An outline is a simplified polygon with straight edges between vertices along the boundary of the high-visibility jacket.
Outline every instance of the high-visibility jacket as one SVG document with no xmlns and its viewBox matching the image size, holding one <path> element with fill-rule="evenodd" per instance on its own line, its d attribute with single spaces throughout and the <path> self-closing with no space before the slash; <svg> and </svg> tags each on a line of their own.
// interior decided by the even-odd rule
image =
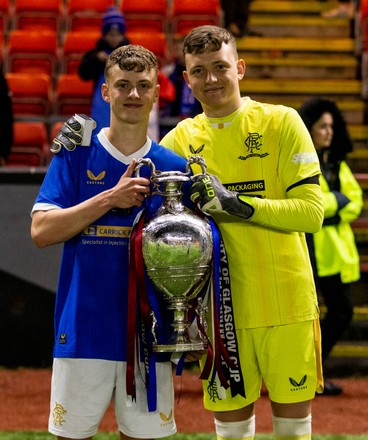
<svg viewBox="0 0 368 440">
<path fill-rule="evenodd" d="M 323 194 L 324 202 L 324 210 L 325 218 L 323 228 L 318 232 L 313 234 L 314 250 L 318 276 L 323 277 L 332 275 L 341 274 L 341 279 L 343 283 L 347 283 L 357 281 L 360 277 L 359 254 L 356 246 L 354 234 L 350 225 L 352 221 L 359 217 L 363 204 L 362 189 L 352 173 L 346 162 L 342 160 L 339 170 L 340 192 L 331 191 L 325 178 L 320 175 L 320 183 Z"/>
</svg>

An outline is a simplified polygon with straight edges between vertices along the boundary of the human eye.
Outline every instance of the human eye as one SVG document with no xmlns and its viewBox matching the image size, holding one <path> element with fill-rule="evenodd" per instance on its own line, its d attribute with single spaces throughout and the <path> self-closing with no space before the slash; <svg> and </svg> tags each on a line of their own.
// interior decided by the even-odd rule
<svg viewBox="0 0 368 440">
<path fill-rule="evenodd" d="M 118 84 L 118 87 L 125 90 L 129 89 L 130 85 L 128 84 L 130 83 L 122 82 Z"/>
<path fill-rule="evenodd" d="M 222 72 L 227 70 L 227 65 L 224 64 L 224 63 L 220 63 L 216 65 L 216 67 L 217 71 Z"/>
<path fill-rule="evenodd" d="M 191 74 L 194 76 L 201 76 L 199 75 L 203 74 L 203 69 L 201 67 L 197 67 L 191 70 Z"/>
<path fill-rule="evenodd" d="M 149 84 L 145 83 L 141 83 L 140 85 L 139 83 L 139 88 L 143 90 L 147 89 L 149 88 Z"/>
</svg>

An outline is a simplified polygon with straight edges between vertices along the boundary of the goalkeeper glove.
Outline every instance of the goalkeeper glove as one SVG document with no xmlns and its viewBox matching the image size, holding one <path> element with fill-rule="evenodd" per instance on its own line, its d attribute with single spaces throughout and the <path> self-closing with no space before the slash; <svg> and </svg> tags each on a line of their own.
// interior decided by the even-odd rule
<svg viewBox="0 0 368 440">
<path fill-rule="evenodd" d="M 85 146 L 89 146 L 91 141 L 92 131 L 96 126 L 95 120 L 85 115 L 77 114 L 76 115 L 67 120 L 54 138 L 50 148 L 51 152 L 56 153 L 60 152 L 61 148 L 63 147 L 72 152 L 76 147 L 81 145 Z"/>
<path fill-rule="evenodd" d="M 191 200 L 197 203 L 202 212 L 209 214 L 216 213 L 223 213 L 236 216 L 243 218 L 248 219 L 253 215 L 254 209 L 251 205 L 239 199 L 239 195 L 235 192 L 226 189 L 215 175 L 205 174 L 207 175 L 197 175 L 192 178 L 194 182 L 191 189 Z"/>
</svg>

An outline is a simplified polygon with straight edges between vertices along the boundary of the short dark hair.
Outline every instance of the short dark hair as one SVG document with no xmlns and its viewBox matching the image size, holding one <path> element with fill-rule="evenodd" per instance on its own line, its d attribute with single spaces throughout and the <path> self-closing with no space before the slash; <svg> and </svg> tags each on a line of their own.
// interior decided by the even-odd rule
<svg viewBox="0 0 368 440">
<path fill-rule="evenodd" d="M 198 54 L 217 51 L 221 49 L 223 43 L 231 45 L 234 50 L 234 54 L 237 54 L 236 40 L 232 34 L 224 28 L 211 25 L 204 25 L 195 28 L 185 37 L 182 50 L 185 58 L 185 54 Z"/>
<path fill-rule="evenodd" d="M 129 44 L 129 45 L 122 46 L 114 50 L 109 56 L 105 66 L 105 79 L 108 75 L 109 71 L 113 66 L 118 65 L 121 70 L 141 72 L 153 69 L 156 71 L 156 76 L 158 73 L 158 64 L 156 56 L 149 50 L 139 45 L 133 45 Z"/>
</svg>

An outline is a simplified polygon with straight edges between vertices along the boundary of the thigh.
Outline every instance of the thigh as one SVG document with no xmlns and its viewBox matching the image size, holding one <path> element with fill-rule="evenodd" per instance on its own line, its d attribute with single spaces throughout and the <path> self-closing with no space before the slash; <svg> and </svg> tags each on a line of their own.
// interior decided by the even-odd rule
<svg viewBox="0 0 368 440">
<path fill-rule="evenodd" d="M 260 329 L 262 335 L 258 342 L 257 351 L 264 382 L 268 390 L 271 401 L 283 404 L 302 402 L 313 399 L 316 391 L 320 391 L 323 384 L 320 351 L 320 334 L 318 321 L 308 321 L 297 323 Z"/>
<path fill-rule="evenodd" d="M 254 403 L 260 396 L 262 380 L 254 345 L 253 342 L 254 329 L 242 329 L 236 331 L 238 345 L 240 365 L 244 383 L 246 398 L 239 395 L 232 397 L 230 389 L 225 390 L 221 385 L 217 375 L 214 381 L 206 380 L 202 381 L 204 394 L 204 404 L 205 408 L 214 412 L 223 412 L 240 410 Z"/>
<path fill-rule="evenodd" d="M 92 437 L 97 431 L 102 418 L 112 399 L 115 386 L 117 362 L 89 359 L 64 359 L 58 358 L 54 359 L 51 389 L 50 414 L 49 421 L 49 431 L 56 436 L 70 438 L 85 438 Z"/>
<path fill-rule="evenodd" d="M 131 397 L 127 395 L 126 388 L 126 363 L 120 363 L 116 386 L 115 397 L 115 411 L 119 429 L 124 435 L 129 437 L 146 439 L 166 437 L 176 433 L 176 426 L 174 416 L 174 393 L 172 373 L 172 364 L 169 362 L 156 363 L 157 397 L 157 410 L 153 412 L 148 411 L 146 391 L 146 387 L 144 379 L 144 366 L 140 363 L 140 367 L 136 369 L 135 377 L 136 391 L 136 399 L 133 401 Z"/>
</svg>

